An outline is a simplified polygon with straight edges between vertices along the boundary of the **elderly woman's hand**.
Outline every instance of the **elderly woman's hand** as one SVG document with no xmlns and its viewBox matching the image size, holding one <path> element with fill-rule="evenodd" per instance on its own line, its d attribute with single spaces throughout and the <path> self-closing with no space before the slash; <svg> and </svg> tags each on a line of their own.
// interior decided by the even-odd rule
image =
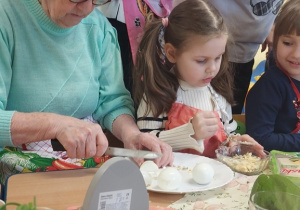
<svg viewBox="0 0 300 210">
<path fill-rule="evenodd" d="M 40 113 L 36 112 L 32 113 L 26 113 L 16 112 L 13 116 L 11 126 L 11 131 L 12 141 L 15 146 L 49 139 L 58 139 L 67 152 L 68 157 L 73 158 L 81 158 L 98 157 L 102 156 L 107 149 L 108 145 L 107 139 L 98 123 L 87 122 L 76 118 L 52 113 Z"/>
<path fill-rule="evenodd" d="M 139 134 L 135 135 L 133 135 L 131 139 L 123 143 L 125 148 L 144 150 L 151 150 L 151 151 L 163 154 L 163 156 L 159 158 L 155 159 L 155 163 L 160 167 L 163 167 L 169 165 L 169 166 L 173 164 L 174 158 L 171 146 L 163 142 L 159 139 L 153 134 L 140 132 Z M 142 164 L 144 160 L 140 158 L 134 158 L 138 165 Z"/>
<path fill-rule="evenodd" d="M 142 133 L 137 126 L 135 122 L 131 116 L 125 114 L 120 116 L 113 122 L 113 134 L 124 143 L 124 147 L 129 149 L 148 150 L 159 153 L 163 153 L 163 157 L 155 159 L 155 163 L 160 167 L 168 165 L 172 165 L 174 159 L 171 146 L 163 142 L 154 135 L 147 133 Z M 138 165 L 141 165 L 144 160 L 140 158 L 134 158 Z"/>
<path fill-rule="evenodd" d="M 57 126 L 56 138 L 57 138 L 66 150 L 68 157 L 73 158 L 89 158 L 94 156 L 99 157 L 103 155 L 106 150 L 108 146 L 108 141 L 99 124 L 90 122 L 88 122 L 70 117 L 62 116 Z"/>
</svg>

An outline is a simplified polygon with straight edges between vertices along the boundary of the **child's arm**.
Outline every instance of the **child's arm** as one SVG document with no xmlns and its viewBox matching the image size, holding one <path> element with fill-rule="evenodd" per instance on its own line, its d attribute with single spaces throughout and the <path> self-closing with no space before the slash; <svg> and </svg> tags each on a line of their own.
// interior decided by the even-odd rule
<svg viewBox="0 0 300 210">
<path fill-rule="evenodd" d="M 155 119 L 150 111 L 146 117 L 147 118 L 142 118 L 146 112 L 146 105 L 144 101 L 140 105 L 137 112 L 137 124 L 141 131 L 145 132 L 149 132 L 155 134 L 161 140 L 167 143 L 173 147 L 173 151 L 179 151 L 183 149 L 191 148 L 196 150 L 202 153 L 204 149 L 203 143 L 203 139 L 212 136 L 216 131 L 218 129 L 217 120 L 213 112 L 205 112 L 205 111 L 197 113 L 192 120 L 187 123 L 172 129 L 165 131 L 165 124 L 167 120 L 167 115 L 161 115 Z M 196 134 L 194 130 L 197 130 Z"/>
</svg>

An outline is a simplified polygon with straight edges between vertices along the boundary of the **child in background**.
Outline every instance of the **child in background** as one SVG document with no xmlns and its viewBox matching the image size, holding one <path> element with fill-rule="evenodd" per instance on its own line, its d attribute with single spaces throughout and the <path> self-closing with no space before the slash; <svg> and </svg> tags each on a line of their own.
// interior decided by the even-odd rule
<svg viewBox="0 0 300 210">
<path fill-rule="evenodd" d="M 251 89 L 247 97 L 246 104 L 246 132 L 261 144 L 269 151 L 273 150 L 288 151 L 300 151 L 300 93 L 299 95 L 300 86 L 300 1 L 290 0 L 284 4 L 275 21 L 274 37 L 273 42 L 273 47 L 274 57 L 276 61 L 276 65 L 272 65 L 268 71 L 259 79 Z"/>
<path fill-rule="evenodd" d="M 139 104 L 137 112 L 137 123 L 142 132 L 150 132 L 156 135 L 163 141 L 171 145 L 174 151 L 180 151 L 199 154 L 210 157 L 215 157 L 215 151 L 222 142 L 226 140 L 226 135 L 233 132 L 236 128 L 236 123 L 232 118 L 231 106 L 233 102 L 232 83 L 232 76 L 228 69 L 226 44 L 228 39 L 228 32 L 223 19 L 217 10 L 204 0 L 189 0 L 181 3 L 173 9 L 169 17 L 152 23 L 147 28 L 138 48 L 134 73 L 134 101 Z M 238 140 L 256 142 L 247 135 L 242 135 Z M 257 148 L 262 150 L 261 146 L 256 143 Z"/>
<path fill-rule="evenodd" d="M 113 0 L 97 7 L 108 19 L 112 25 L 118 32 L 118 40 L 120 47 L 121 51 L 121 55 L 123 67 L 123 76 L 125 85 L 128 90 L 132 93 L 132 69 L 134 62 L 135 55 L 138 47 L 138 44 L 143 34 L 145 25 L 157 18 L 162 17 L 169 15 L 171 8 L 172 10 L 173 0 L 168 0 L 160 1 L 158 5 L 157 0 Z"/>
</svg>

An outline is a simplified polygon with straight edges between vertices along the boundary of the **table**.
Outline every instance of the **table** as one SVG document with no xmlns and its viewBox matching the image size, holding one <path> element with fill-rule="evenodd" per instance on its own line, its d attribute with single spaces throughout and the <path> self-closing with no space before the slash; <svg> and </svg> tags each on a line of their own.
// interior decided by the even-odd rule
<svg viewBox="0 0 300 210">
<path fill-rule="evenodd" d="M 214 209 L 231 210 L 235 210 L 249 209 L 248 202 L 252 187 L 254 183 L 258 176 L 259 175 L 251 176 L 247 176 L 239 173 L 235 173 L 233 180 L 225 186 L 210 190 L 200 192 L 192 193 L 185 194 L 185 196 L 177 201 L 168 206 L 171 208 L 183 210 Z"/>
<path fill-rule="evenodd" d="M 65 210 L 71 206 L 82 206 L 86 192 L 92 179 L 98 168 L 89 168 L 87 169 L 66 170 L 60 171 L 54 171 L 34 173 L 29 173 L 15 174 L 8 178 L 6 193 L 6 201 L 11 202 L 28 203 L 33 201 L 33 197 L 36 196 L 37 204 L 39 206 L 46 206 L 58 210 Z M 149 201 L 150 206 L 155 206 L 166 207 L 184 196 L 181 194 L 164 194 L 163 196 L 159 193 L 149 192 Z"/>
<path fill-rule="evenodd" d="M 35 165 L 36 170 L 31 173 L 24 173 L 26 168 L 22 167 L 22 171 L 9 177 L 6 185 L 7 189 L 1 192 L 7 193 L 5 198 L 9 202 L 29 203 L 33 201 L 33 197 L 36 196 L 38 206 L 47 206 L 57 210 L 64 210 L 71 206 L 82 206 L 87 190 L 92 179 L 98 168 L 93 168 L 94 164 L 88 164 L 87 160 L 80 160 L 73 163 L 82 165 L 72 165 L 74 169 L 51 171 L 54 162 L 63 160 L 47 156 L 49 154 L 30 153 L 15 151 L 2 151 L 2 157 L 0 161 L 2 169 L 9 167 L 9 161 L 13 156 L 16 161 L 16 155 L 20 155 L 19 159 L 29 161 L 32 163 L 39 163 L 38 167 Z M 150 206 L 166 207 L 183 210 L 204 209 L 248 209 L 248 202 L 250 193 L 257 176 L 248 176 L 237 173 L 235 173 L 234 179 L 226 185 L 218 188 L 201 192 L 182 194 L 165 194 L 149 192 L 149 202 Z M 99 168 L 106 159 L 105 158 L 97 165 Z M 12 167 L 16 169 L 21 169 L 20 164 Z M 7 175 L 14 174 L 9 171 Z M 93 163 L 96 161 L 92 159 Z M 4 179 L 6 176 L 2 176 Z M 73 162 L 68 162 L 68 164 Z"/>
<path fill-rule="evenodd" d="M 82 169 L 44 172 L 34 173 L 25 173 L 12 175 L 8 180 L 6 193 L 7 202 L 16 202 L 25 203 L 32 202 L 35 195 L 38 206 L 45 206 L 50 207 L 56 210 L 64 210 L 71 206 L 82 206 L 85 195 L 91 180 L 98 169 L 96 168 L 90 168 L 88 169 Z M 194 209 L 214 208 L 231 209 L 248 209 L 248 201 L 252 186 L 257 177 L 258 176 L 247 176 L 236 173 L 234 179 L 228 185 L 215 189 L 202 192 L 184 194 L 162 194 L 153 192 L 149 192 L 149 205 L 152 206 L 166 207 L 185 210 Z"/>
</svg>

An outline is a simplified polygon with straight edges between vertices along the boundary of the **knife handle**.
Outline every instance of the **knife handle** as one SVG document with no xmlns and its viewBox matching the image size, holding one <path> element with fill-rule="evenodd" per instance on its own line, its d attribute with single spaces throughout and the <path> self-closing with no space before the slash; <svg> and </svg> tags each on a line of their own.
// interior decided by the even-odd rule
<svg viewBox="0 0 300 210">
<path fill-rule="evenodd" d="M 54 152 L 55 151 L 66 151 L 66 150 L 60 142 L 56 139 L 51 139 L 51 144 Z"/>
</svg>

